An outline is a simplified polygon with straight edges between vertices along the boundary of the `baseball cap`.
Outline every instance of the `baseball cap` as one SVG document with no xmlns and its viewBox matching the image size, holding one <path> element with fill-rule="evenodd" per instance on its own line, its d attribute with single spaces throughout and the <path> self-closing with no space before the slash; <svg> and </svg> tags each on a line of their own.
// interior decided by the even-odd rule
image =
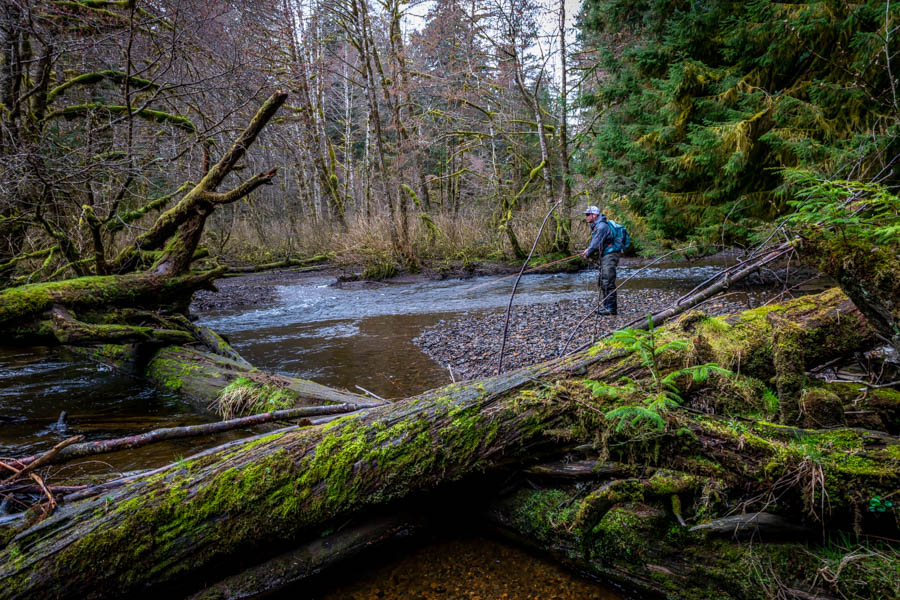
<svg viewBox="0 0 900 600">
<path fill-rule="evenodd" d="M 593 205 L 590 205 L 592 206 L 588 206 L 584 211 L 584 214 L 594 214 L 599 215 L 600 211 L 598 207 Z"/>
</svg>

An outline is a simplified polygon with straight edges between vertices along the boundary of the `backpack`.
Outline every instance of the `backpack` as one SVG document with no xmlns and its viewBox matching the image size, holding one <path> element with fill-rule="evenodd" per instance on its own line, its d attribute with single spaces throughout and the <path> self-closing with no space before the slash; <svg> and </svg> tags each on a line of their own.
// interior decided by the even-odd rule
<svg viewBox="0 0 900 600">
<path fill-rule="evenodd" d="M 615 251 L 620 252 L 624 252 L 630 245 L 630 236 L 625 226 L 617 223 L 611 219 L 607 219 L 607 223 L 610 228 L 612 234 L 613 240 L 604 250 L 603 255 Z"/>
</svg>

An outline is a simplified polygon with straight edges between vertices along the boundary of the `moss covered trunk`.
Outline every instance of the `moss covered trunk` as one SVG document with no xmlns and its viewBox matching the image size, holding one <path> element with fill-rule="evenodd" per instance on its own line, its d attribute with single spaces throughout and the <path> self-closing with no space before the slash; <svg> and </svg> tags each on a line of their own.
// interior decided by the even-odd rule
<svg viewBox="0 0 900 600">
<path fill-rule="evenodd" d="M 568 530 L 588 538 L 625 502 L 647 502 L 684 507 L 690 518 L 716 515 L 726 505 L 774 494 L 776 510 L 794 519 L 824 519 L 838 527 L 868 529 L 874 524 L 855 517 L 871 496 L 884 496 L 898 485 L 895 438 L 846 429 L 817 432 L 760 421 L 790 413 L 779 405 L 798 405 L 796 420 L 813 411 L 802 369 L 863 346 L 873 338 L 862 316 L 839 290 L 725 318 L 711 318 L 695 311 L 659 331 L 660 340 L 688 338 L 685 351 L 659 354 L 660 369 L 671 369 L 714 360 L 740 374 L 682 385 L 686 406 L 734 416 L 725 418 L 678 410 L 667 413 L 665 429 L 621 432 L 602 415 L 623 400 L 594 396 L 581 378 L 619 382 L 624 375 L 637 382 L 651 377 L 636 355 L 612 339 L 571 357 L 481 381 L 454 385 L 337 420 L 319 428 L 292 431 L 228 446 L 135 479 L 112 492 L 65 506 L 52 516 L 18 533 L 0 553 L 0 580 L 10 598 L 110 596 L 188 592 L 318 537 L 322 531 L 354 514 L 485 472 L 524 464 L 580 445 L 626 466 L 609 472 L 619 477 L 568 503 L 575 510 Z M 785 396 L 771 399 L 765 385 L 779 382 Z M 823 509 L 821 489 L 828 494 L 828 515 Z"/>
<path fill-rule="evenodd" d="M 384 403 L 383 401 L 332 388 L 304 379 L 265 372 L 233 358 L 216 355 L 201 347 L 171 346 L 157 350 L 141 372 L 149 379 L 165 389 L 178 393 L 197 409 L 228 417 L 300 406 L 335 403 L 348 403 L 360 406 L 376 406 Z"/>
<path fill-rule="evenodd" d="M 83 311 L 110 310 L 119 307 L 187 307 L 193 292 L 202 288 L 210 288 L 215 277 L 220 276 L 224 269 L 167 277 L 146 273 L 111 276 L 94 276 L 55 282 L 25 285 L 0 291 L 0 330 L 16 336 L 40 335 L 41 321 L 46 319 L 46 314 L 55 306 L 64 306 L 77 314 Z"/>
<path fill-rule="evenodd" d="M 870 324 L 886 342 L 900 352 L 900 256 L 891 244 L 875 245 L 861 241 L 810 235 L 800 247 L 802 255 L 807 262 L 834 279 L 865 316 Z"/>
<path fill-rule="evenodd" d="M 477 473 L 524 460 L 553 441 L 542 433 L 559 424 L 563 408 L 536 401 L 513 390 L 530 382 L 529 376 L 519 374 L 463 386 L 450 386 L 413 399 L 340 419 L 320 428 L 299 430 L 272 436 L 178 464 L 105 495 L 64 507 L 58 513 L 16 536 L 0 554 L 0 580 L 9 598 L 64 597 L 116 597 L 195 585 L 206 578 L 318 536 L 328 523 L 360 510 Z"/>
</svg>

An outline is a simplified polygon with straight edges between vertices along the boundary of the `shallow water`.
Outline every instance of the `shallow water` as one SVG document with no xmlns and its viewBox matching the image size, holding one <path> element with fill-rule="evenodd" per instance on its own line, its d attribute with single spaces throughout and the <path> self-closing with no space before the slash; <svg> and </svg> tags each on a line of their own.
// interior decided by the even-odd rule
<svg viewBox="0 0 900 600">
<path fill-rule="evenodd" d="M 316 276 L 299 279 L 295 284 L 277 286 L 278 300 L 271 306 L 253 310 L 242 309 L 201 314 L 201 322 L 226 335 L 238 351 L 259 368 L 313 379 L 322 383 L 359 392 L 361 387 L 381 397 L 406 397 L 449 382 L 451 374 L 423 353 L 412 340 L 426 327 L 464 315 L 504 312 L 515 278 L 479 277 L 474 279 L 354 285 L 337 288 L 333 277 Z M 142 381 L 82 358 L 62 356 L 48 348 L 0 348 L 0 456 L 28 455 L 46 449 L 66 437 L 83 433 L 88 440 L 115 437 L 162 427 L 210 421 L 208 416 L 185 414 L 187 409 L 177 400 Z M 596 270 L 572 274 L 529 274 L 521 279 L 515 298 L 515 306 L 582 298 L 596 293 Z M 718 271 L 720 263 L 688 267 L 678 264 L 657 265 L 642 270 L 622 287 L 688 290 Z M 130 453 L 124 461 L 112 454 L 107 461 L 119 468 L 155 467 L 228 438 L 220 437 L 157 445 Z M 639 271 L 632 267 L 619 268 L 619 283 Z M 57 428 L 54 424 L 61 411 L 68 412 L 67 428 Z"/>
<path fill-rule="evenodd" d="M 588 579 L 577 577 L 563 568 L 509 544 L 474 534 L 465 533 L 460 536 L 443 536 L 421 541 L 412 546 L 404 546 L 377 557 L 371 557 L 340 568 L 346 574 L 337 579 L 327 573 L 324 582 L 280 593 L 275 597 L 281 600 L 298 599 L 313 600 L 621 600 L 623 596 L 611 588 Z"/>
</svg>

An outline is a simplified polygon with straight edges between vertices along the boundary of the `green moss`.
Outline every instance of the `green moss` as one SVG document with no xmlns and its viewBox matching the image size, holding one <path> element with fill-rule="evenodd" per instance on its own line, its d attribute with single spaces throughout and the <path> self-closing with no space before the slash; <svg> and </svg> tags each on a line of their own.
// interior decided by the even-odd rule
<svg viewBox="0 0 900 600">
<path fill-rule="evenodd" d="M 0 292 L 0 324 L 4 324 L 11 320 L 19 319 L 48 310 L 55 303 L 73 297 L 78 297 L 81 304 L 87 306 L 118 305 L 124 300 L 139 299 L 143 291 L 130 284 L 140 278 L 134 274 L 124 276 L 91 276 L 59 281 L 31 284 L 6 289 Z"/>
<path fill-rule="evenodd" d="M 92 527 L 59 552 L 58 565 L 72 575 L 74 585 L 87 581 L 115 579 L 111 584 L 127 586 L 160 575 L 186 571 L 215 557 L 235 554 L 235 544 L 248 547 L 265 542 L 269 535 L 284 535 L 284 528 L 300 522 L 294 488 L 298 473 L 294 462 L 284 450 L 279 450 L 255 463 L 223 470 L 198 487 L 187 469 L 173 468 L 141 483 L 153 490 L 117 504 L 114 497 L 95 501 L 101 511 Z M 98 556 L 106 556 L 109 562 L 96 560 Z M 21 543 L 29 544 L 35 541 L 27 537 Z M 107 567 L 114 566 L 113 576 Z"/>
<path fill-rule="evenodd" d="M 106 70 L 98 72 L 85 73 L 72 78 L 49 91 L 47 95 L 47 102 L 50 103 L 60 94 L 71 87 L 76 86 L 92 85 L 107 80 L 119 84 L 128 81 L 133 88 L 137 91 L 151 91 L 159 88 L 159 84 L 153 82 L 148 80 L 136 77 L 130 77 L 121 71 Z"/>
<path fill-rule="evenodd" d="M 702 487 L 703 479 L 692 475 L 671 471 L 659 470 L 650 478 L 648 492 L 653 495 L 661 497 L 667 497 L 676 494 L 681 494 Z"/>
<path fill-rule="evenodd" d="M 575 520 L 576 513 L 571 492 L 556 489 L 542 490 L 528 490 L 519 490 L 507 503 L 512 507 L 509 515 L 516 529 L 549 545 L 561 534 L 568 531 Z"/>
<path fill-rule="evenodd" d="M 641 561 L 647 553 L 647 546 L 649 541 L 643 533 L 650 529 L 646 516 L 639 516 L 630 508 L 625 506 L 611 509 L 600 522 L 591 541 L 591 546 L 592 555 L 606 561 L 621 560 L 631 563 Z"/>
<path fill-rule="evenodd" d="M 113 105 L 94 103 L 68 106 L 47 115 L 46 120 L 61 118 L 68 119 L 86 116 L 95 112 L 118 114 L 128 114 L 129 108 L 123 105 Z M 190 133 L 196 133 L 196 126 L 186 117 L 153 109 L 143 108 L 133 113 L 138 117 L 161 124 L 168 124 Z"/>
<path fill-rule="evenodd" d="M 149 378 L 157 382 L 162 386 L 170 391 L 177 392 L 182 389 L 184 383 L 182 378 L 194 372 L 201 371 L 202 367 L 193 364 L 180 362 L 174 359 L 156 357 L 149 365 L 147 369 L 146 374 Z"/>
</svg>

